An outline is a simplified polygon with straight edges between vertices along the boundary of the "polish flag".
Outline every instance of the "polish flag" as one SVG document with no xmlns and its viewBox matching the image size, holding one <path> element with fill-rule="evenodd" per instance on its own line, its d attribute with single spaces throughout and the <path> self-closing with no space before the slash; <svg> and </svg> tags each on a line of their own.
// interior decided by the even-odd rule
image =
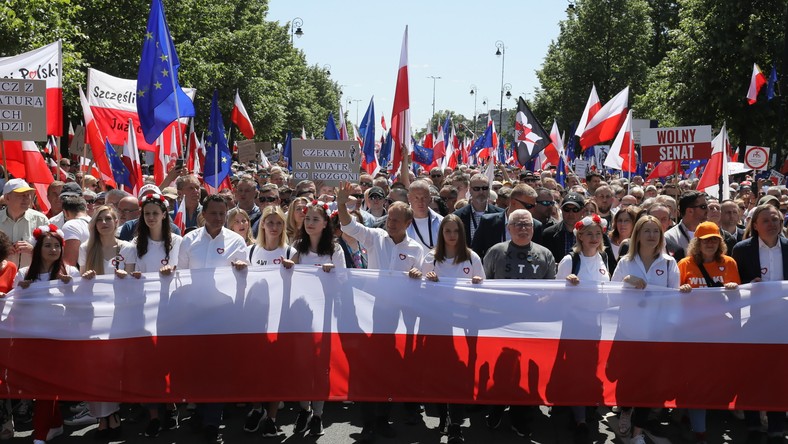
<svg viewBox="0 0 788 444">
<path fill-rule="evenodd" d="M 711 156 L 699 181 L 697 187 L 698 191 L 703 192 L 713 197 L 718 197 L 720 201 L 728 199 L 730 194 L 727 150 L 728 140 L 726 125 L 724 124 L 720 132 L 712 141 L 712 151 Z"/>
<path fill-rule="evenodd" d="M 446 139 L 442 125 L 440 125 L 437 135 L 434 140 L 433 147 L 434 156 L 433 159 L 433 164 L 429 166 L 428 171 L 432 169 L 441 165 L 443 159 L 447 154 L 447 149 L 445 141 Z"/>
<path fill-rule="evenodd" d="M 180 150 L 179 148 L 180 144 L 178 138 L 177 131 L 176 127 L 172 126 L 171 129 L 171 136 L 170 138 L 171 142 L 169 146 L 169 152 L 166 158 L 167 162 L 166 165 L 166 172 L 168 172 L 173 169 L 174 169 L 178 158 L 180 158 Z"/>
<path fill-rule="evenodd" d="M 91 160 L 85 157 L 79 156 L 80 165 L 79 170 L 90 175 L 97 178 L 100 176 L 100 172 L 95 168 L 95 163 Z"/>
<path fill-rule="evenodd" d="M 51 158 L 47 158 L 46 160 L 50 170 L 53 176 L 57 178 L 57 180 L 63 180 L 60 178 L 67 178 L 68 172 L 59 167 L 59 163 Z"/>
<path fill-rule="evenodd" d="M 186 228 L 185 223 L 186 219 L 185 208 L 185 197 L 180 200 L 181 201 L 175 200 L 174 218 L 173 222 L 180 230 L 181 234 L 185 233 Z"/>
<path fill-rule="evenodd" d="M 381 116 L 381 126 L 384 132 L 388 131 L 385 118 L 382 114 Z"/>
<path fill-rule="evenodd" d="M 54 180 L 52 173 L 43 155 L 35 143 L 31 141 L 3 141 L 3 148 L 8 171 L 11 174 L 16 178 L 25 179 L 36 191 L 41 212 L 46 213 L 49 211 L 50 207 L 47 197 L 47 188 Z"/>
<path fill-rule="evenodd" d="M 626 119 L 608 153 L 604 163 L 606 167 L 632 173 L 636 171 L 637 164 L 636 160 L 637 156 L 634 150 L 634 140 L 632 137 L 632 111 L 629 109 Z"/>
<path fill-rule="evenodd" d="M 544 150 L 539 153 L 539 158 L 542 170 L 548 169 L 547 168 L 552 165 L 557 167 L 559 162 L 559 153 L 563 152 L 563 142 L 555 119 L 550 134 L 550 136 L 552 143 L 547 145 Z"/>
<path fill-rule="evenodd" d="M 307 140 L 307 136 L 305 131 L 305 127 L 303 126 L 302 125 L 301 139 L 303 140 Z"/>
<path fill-rule="evenodd" d="M 131 190 L 127 189 L 132 195 L 137 196 L 139 191 L 143 184 L 141 165 L 139 161 L 139 152 L 137 144 L 136 133 L 133 125 L 133 121 L 129 118 L 128 135 L 123 147 L 122 161 L 130 173 L 130 181 L 132 185 Z"/>
<path fill-rule="evenodd" d="M 392 156 L 392 161 L 390 164 L 390 170 L 395 174 L 399 171 L 401 163 L 404 161 L 403 154 L 404 150 L 406 155 L 410 155 L 413 151 L 411 137 L 409 94 L 408 55 L 408 27 L 406 26 L 403 37 L 398 71 L 391 118 Z"/>
<path fill-rule="evenodd" d="M 339 118 L 340 122 L 339 133 L 339 140 L 349 140 L 349 135 L 344 114 L 344 109 L 343 111 L 342 107 L 340 103 L 339 112 Z"/>
<path fill-rule="evenodd" d="M 682 173 L 680 161 L 663 161 L 658 164 L 651 172 L 645 180 L 651 180 L 659 178 L 667 177 L 675 175 L 681 175 Z"/>
<path fill-rule="evenodd" d="M 154 162 L 154 181 L 157 186 L 163 183 L 167 173 L 166 169 L 169 162 L 169 155 L 165 152 L 167 148 L 165 147 L 164 140 L 164 135 L 163 133 L 159 135 L 156 145 L 156 156 Z"/>
<path fill-rule="evenodd" d="M 47 135 L 62 136 L 63 113 L 62 72 L 63 63 L 62 58 L 62 40 L 57 41 L 25 53 L 9 57 L 0 57 L 0 78 L 46 80 L 46 119 Z M 99 146 L 103 149 L 104 143 Z"/>
<path fill-rule="evenodd" d="M 627 116 L 628 99 L 629 87 L 626 87 L 600 109 L 590 120 L 581 136 L 580 143 L 584 149 L 602 142 L 613 139 L 616 135 Z"/>
<path fill-rule="evenodd" d="M 575 134 L 578 137 L 582 137 L 587 125 L 595 115 L 601 109 L 601 104 L 594 84 L 592 84 L 592 88 L 583 113 L 577 127 Z"/>
<path fill-rule="evenodd" d="M 74 130 L 73 126 L 71 122 L 69 122 L 69 125 L 67 139 L 68 146 L 70 146 L 74 136 Z"/>
<path fill-rule="evenodd" d="M 788 335 L 783 308 L 788 281 L 777 281 L 740 285 L 733 305 L 721 288 L 695 288 L 701 302 L 692 303 L 682 292 L 656 285 L 643 292 L 616 282 L 576 290 L 559 281 L 504 280 L 473 286 L 469 277 L 477 265 L 457 269 L 458 277 L 440 277 L 446 284 L 429 286 L 393 272 L 349 269 L 325 274 L 315 266 L 296 266 L 284 274 L 278 267 L 259 267 L 241 274 L 228 267 L 178 270 L 177 277 L 162 278 L 155 271 L 138 280 L 99 276 L 89 282 L 90 291 L 73 291 L 80 285 L 41 282 L 15 291 L 4 300 L 0 330 L 0 365 L 4 372 L 4 389 L 23 399 L 110 399 L 121 402 L 234 402 L 238 400 L 273 399 L 387 402 L 391 399 L 455 404 L 593 405 L 787 411 L 788 407 L 787 361 Z M 269 362 L 293 362 L 271 370 L 270 377 L 259 378 L 259 369 Z M 41 364 L 41 356 L 61 364 L 56 372 Z M 402 312 L 413 314 L 416 323 L 401 320 Z M 657 276 L 670 273 L 655 263 Z M 229 261 L 229 252 L 212 250 Z M 205 384 L 205 375 L 222 375 Z M 90 309 L 63 310 L 64 300 L 71 307 Z M 91 356 L 90 366 L 84 366 L 84 356 Z"/>
<path fill-rule="evenodd" d="M 748 103 L 751 105 L 755 104 L 757 100 L 757 97 L 761 89 L 767 82 L 767 78 L 761 71 L 757 64 L 753 64 L 753 70 L 749 87 L 747 95 Z"/>
<path fill-rule="evenodd" d="M 86 141 L 90 146 L 94 161 L 100 174 L 99 179 L 112 188 L 117 188 L 109 161 L 106 154 L 104 139 L 95 120 L 91 109 L 81 87 L 79 89 L 80 102 L 83 110 L 85 125 L 85 133 Z"/>
<path fill-rule="evenodd" d="M 236 125 L 244 136 L 248 139 L 253 139 L 255 134 L 254 128 L 247 112 L 239 96 L 238 90 L 237 89 L 234 102 L 234 106 L 231 113 L 232 122 Z"/>
</svg>

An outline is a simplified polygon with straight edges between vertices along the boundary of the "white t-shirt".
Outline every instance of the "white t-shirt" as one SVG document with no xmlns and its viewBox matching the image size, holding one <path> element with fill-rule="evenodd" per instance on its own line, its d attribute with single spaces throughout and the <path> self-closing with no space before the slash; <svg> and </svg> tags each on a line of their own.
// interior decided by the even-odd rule
<svg viewBox="0 0 788 444">
<path fill-rule="evenodd" d="M 63 224 L 62 229 L 65 241 L 72 240 L 79 240 L 81 245 L 89 240 L 90 233 L 89 230 L 89 225 L 91 218 L 87 216 L 83 216 L 68 221 Z"/>
<path fill-rule="evenodd" d="M 134 252 L 135 266 L 135 270 L 145 273 L 157 271 L 162 267 L 168 265 L 177 266 L 182 238 L 181 236 L 171 233 L 172 245 L 168 256 L 165 252 L 165 248 L 164 241 L 155 241 L 148 238 L 148 250 L 144 256 L 140 258 L 136 255 L 137 249 L 137 238 L 135 237 L 132 241 Z"/>
<path fill-rule="evenodd" d="M 334 250 L 332 256 L 324 255 L 318 255 L 312 252 L 302 253 L 299 254 L 299 264 L 320 266 L 327 263 L 332 263 L 337 268 L 346 268 L 344 253 L 341 247 L 336 243 L 334 243 Z"/>
<path fill-rule="evenodd" d="M 435 262 L 434 250 L 428 253 L 425 257 L 422 272 L 425 274 L 431 271 L 435 272 L 440 280 L 441 277 L 456 278 L 470 278 L 477 276 L 484 278 L 485 275 L 481 259 L 475 251 L 470 250 L 470 259 L 458 264 L 454 264 L 454 258 L 447 258 L 442 262 Z"/>
<path fill-rule="evenodd" d="M 14 282 L 14 287 L 17 287 L 20 282 L 25 280 L 25 275 L 27 274 L 29 267 L 24 267 L 19 269 L 15 277 Z M 75 266 L 65 265 L 66 274 L 73 278 L 80 277 L 80 272 Z M 49 271 L 44 273 L 40 273 L 37 280 L 42 281 L 50 281 L 50 275 Z"/>
<path fill-rule="evenodd" d="M 281 265 L 281 261 L 280 258 L 292 259 L 296 252 L 295 249 L 290 246 L 279 247 L 271 251 L 269 251 L 262 247 L 253 244 L 248 247 L 246 255 L 248 262 L 252 265 L 258 265 L 262 266 L 271 265 Z M 253 245 L 255 249 L 252 251 Z"/>
<path fill-rule="evenodd" d="M 578 273 L 576 274 L 581 282 L 601 282 L 610 281 L 609 271 L 600 254 L 596 254 L 592 257 L 588 257 L 579 252 L 580 258 L 580 267 Z M 559 263 L 556 275 L 556 279 L 564 279 L 572 273 L 572 256 L 568 253 Z"/>
<path fill-rule="evenodd" d="M 116 269 L 121 270 L 125 269 L 126 265 L 134 265 L 136 258 L 136 251 L 130 242 L 121 240 L 117 240 L 118 247 L 116 250 L 116 256 L 108 260 L 104 260 L 103 269 L 104 267 L 103 274 L 112 274 Z M 78 265 L 83 273 L 88 271 L 85 266 L 87 253 L 87 247 L 88 241 L 80 245 L 78 261 Z"/>
</svg>

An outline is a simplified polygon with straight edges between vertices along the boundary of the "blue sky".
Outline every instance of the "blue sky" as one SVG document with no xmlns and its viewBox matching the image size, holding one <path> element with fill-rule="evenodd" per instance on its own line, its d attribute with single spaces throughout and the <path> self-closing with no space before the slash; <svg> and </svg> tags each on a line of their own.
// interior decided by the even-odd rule
<svg viewBox="0 0 788 444">
<path fill-rule="evenodd" d="M 471 85 L 476 85 L 478 91 L 476 105 L 478 113 L 487 112 L 481 101 L 486 97 L 491 108 L 496 109 L 500 106 L 501 76 L 501 58 L 495 56 L 497 40 L 504 41 L 506 48 L 504 82 L 512 85 L 512 100 L 504 100 L 504 107 L 514 107 L 517 95 L 532 96 L 538 82 L 535 72 L 541 65 L 549 45 L 559 35 L 559 20 L 566 18 L 566 0 L 473 1 L 421 1 L 405 0 L 389 1 L 271 0 L 267 19 L 285 24 L 297 16 L 303 20 L 303 36 L 295 39 L 295 46 L 305 52 L 308 64 L 330 65 L 331 77 L 342 86 L 344 95 L 342 101 L 351 122 L 356 120 L 356 109 L 358 105 L 358 119 L 362 118 L 370 99 L 374 95 L 376 118 L 379 122 L 381 113 L 390 120 L 400 49 L 405 26 L 409 25 L 409 56 L 411 116 L 413 129 L 423 128 L 432 114 L 433 81 L 429 76 L 442 77 L 436 81 L 436 110 L 449 109 L 469 117 L 474 114 L 474 96 L 470 95 Z"/>
</svg>

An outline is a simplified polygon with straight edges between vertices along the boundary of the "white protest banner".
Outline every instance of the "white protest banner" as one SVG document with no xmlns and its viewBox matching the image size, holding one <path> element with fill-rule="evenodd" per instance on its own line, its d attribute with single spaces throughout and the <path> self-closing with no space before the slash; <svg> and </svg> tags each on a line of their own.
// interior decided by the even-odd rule
<svg viewBox="0 0 788 444">
<path fill-rule="evenodd" d="M 293 176 L 296 181 L 303 180 L 322 181 L 325 185 L 336 186 L 342 181 L 358 182 L 359 170 L 362 154 L 357 141 L 353 140 L 344 141 L 338 140 L 306 140 L 294 139 L 292 143 L 293 163 Z"/>
<path fill-rule="evenodd" d="M 712 148 L 711 125 L 699 126 L 678 127 L 666 128 L 642 128 L 640 132 L 641 152 L 642 162 L 655 162 L 700 159 L 710 159 Z"/>
</svg>

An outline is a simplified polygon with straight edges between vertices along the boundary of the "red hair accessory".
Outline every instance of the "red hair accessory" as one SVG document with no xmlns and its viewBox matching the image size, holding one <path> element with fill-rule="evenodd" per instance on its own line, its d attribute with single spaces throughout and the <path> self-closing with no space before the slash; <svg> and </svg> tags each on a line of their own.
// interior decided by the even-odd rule
<svg viewBox="0 0 788 444">
<path fill-rule="evenodd" d="M 601 227 L 602 233 L 606 233 L 607 227 L 607 221 L 595 213 L 590 216 L 586 216 L 575 224 L 573 232 L 576 237 L 581 229 L 593 225 L 597 225 Z"/>
<path fill-rule="evenodd" d="M 43 238 L 47 234 L 53 234 L 60 238 L 61 247 L 64 243 L 64 234 L 56 225 L 52 224 L 48 224 L 34 229 L 32 233 L 33 238 L 30 243 L 35 246 L 37 242 Z"/>
<path fill-rule="evenodd" d="M 152 202 L 159 202 L 163 204 L 167 208 L 169 207 L 169 203 L 165 196 L 155 193 L 151 193 L 153 194 L 148 194 L 142 197 L 139 202 L 141 206 L 147 203 Z"/>
<path fill-rule="evenodd" d="M 325 202 L 316 200 L 313 200 L 305 206 L 302 210 L 304 214 L 306 214 L 310 208 L 317 206 L 323 208 L 323 209 L 327 214 L 329 209 L 329 205 Z"/>
</svg>

